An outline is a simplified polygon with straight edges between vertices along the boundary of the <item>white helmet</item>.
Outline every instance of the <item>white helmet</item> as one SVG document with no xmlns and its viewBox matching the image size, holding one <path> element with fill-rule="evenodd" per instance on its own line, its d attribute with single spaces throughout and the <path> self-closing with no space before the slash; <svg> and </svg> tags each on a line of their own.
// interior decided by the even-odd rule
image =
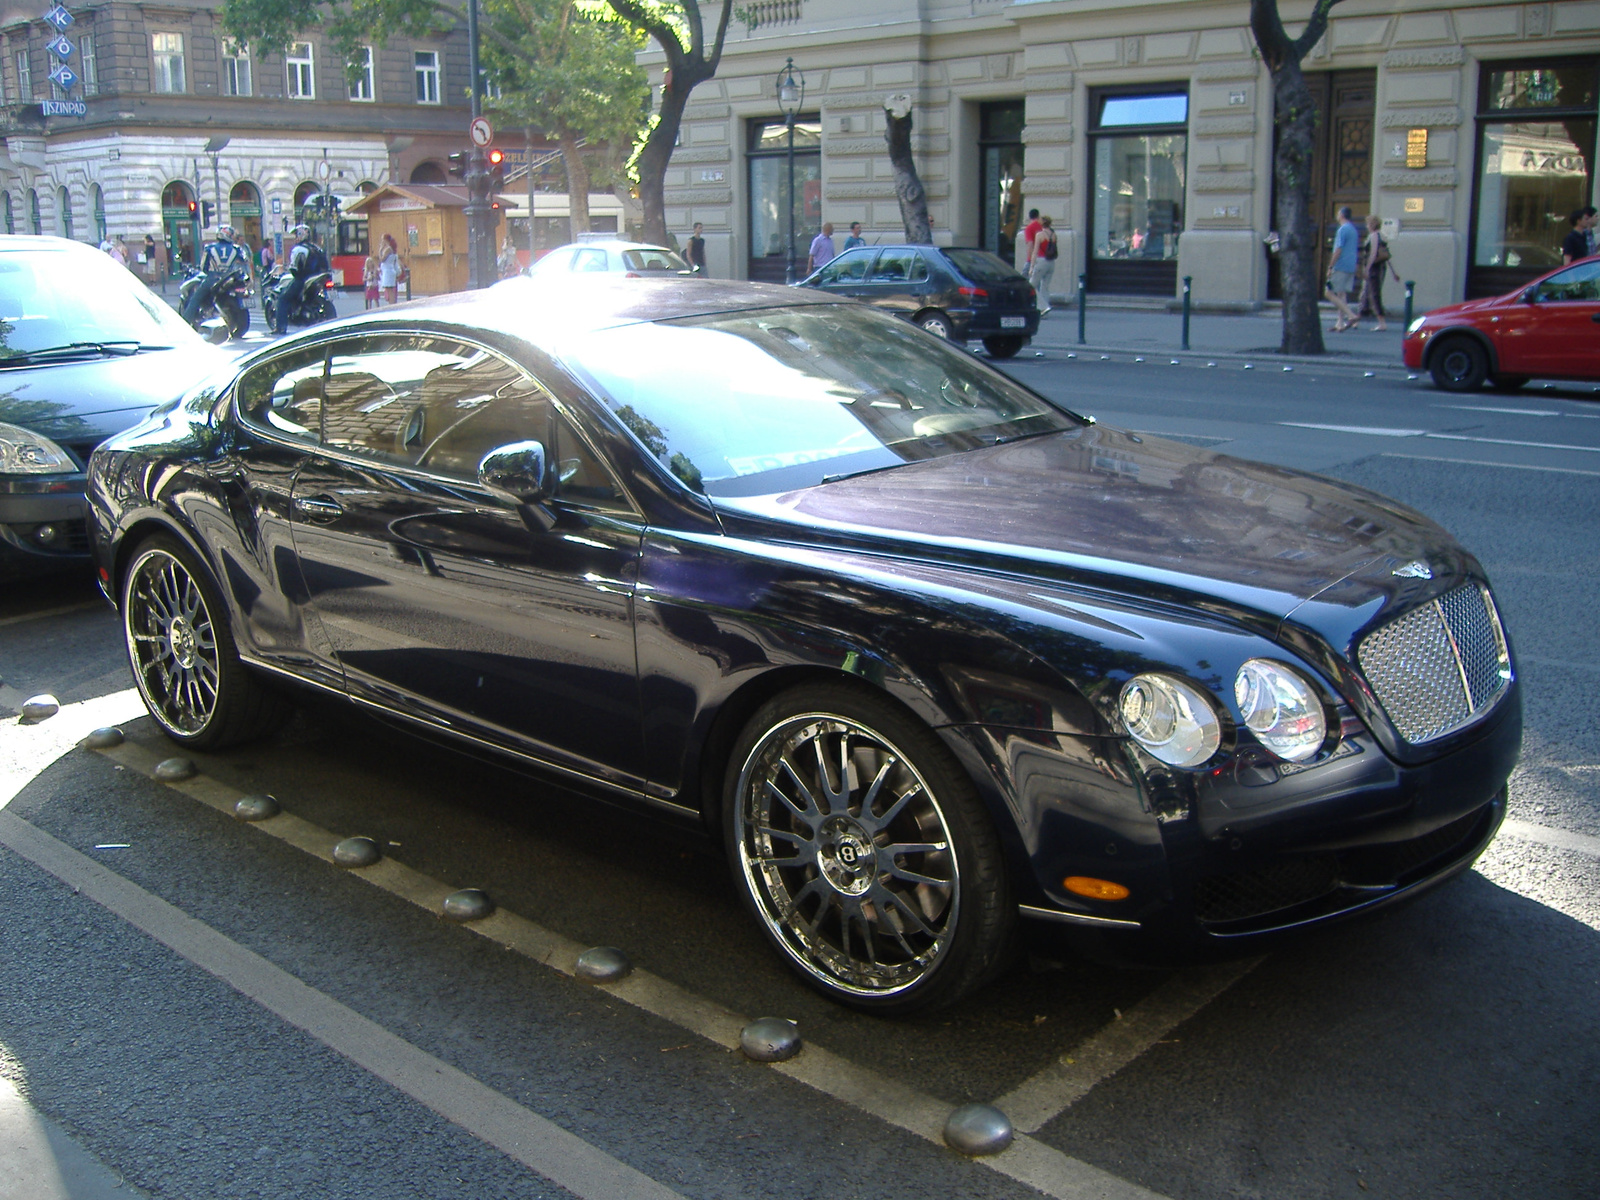
<svg viewBox="0 0 1600 1200">
<path fill-rule="evenodd" d="M 217 227 L 216 234 L 219 240 L 226 242 L 231 242 L 236 234 L 234 227 L 228 224 L 222 224 Z"/>
<path fill-rule="evenodd" d="M 292 227 L 290 234 L 297 240 L 304 240 L 310 236 L 311 231 L 310 226 L 304 223 L 298 223 Z"/>
</svg>

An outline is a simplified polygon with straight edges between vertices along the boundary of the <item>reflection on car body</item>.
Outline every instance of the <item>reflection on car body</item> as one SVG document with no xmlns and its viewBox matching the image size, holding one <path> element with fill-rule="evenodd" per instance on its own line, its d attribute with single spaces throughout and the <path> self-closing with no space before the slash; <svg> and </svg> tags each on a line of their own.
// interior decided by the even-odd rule
<svg viewBox="0 0 1600 1200">
<path fill-rule="evenodd" d="M 155 719 L 179 743 L 216 747 L 263 733 L 282 707 L 274 682 L 316 685 L 436 737 L 490 750 L 611 801 L 699 823 L 725 846 L 740 892 L 771 943 L 802 979 L 842 1003 L 888 1013 L 953 1002 L 1003 966 L 1017 925 L 1100 954 L 1167 959 L 1238 946 L 1400 901 L 1466 869 L 1497 830 L 1520 740 L 1520 696 L 1510 646 L 1481 566 L 1442 529 L 1410 509 L 1335 482 L 1092 424 L 907 322 L 811 291 L 676 279 L 598 282 L 555 296 L 534 284 L 380 311 L 286 340 L 103 448 L 93 458 L 94 542 L 103 585 L 120 608 L 136 678 Z"/>
</svg>

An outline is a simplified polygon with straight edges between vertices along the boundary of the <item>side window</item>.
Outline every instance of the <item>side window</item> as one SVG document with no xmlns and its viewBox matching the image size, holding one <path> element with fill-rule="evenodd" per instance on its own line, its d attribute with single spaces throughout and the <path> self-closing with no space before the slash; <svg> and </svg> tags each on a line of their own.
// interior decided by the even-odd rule
<svg viewBox="0 0 1600 1200">
<path fill-rule="evenodd" d="M 863 280 L 872 258 L 872 251 L 851 251 L 840 255 L 820 269 L 817 276 L 817 285 L 822 286 L 844 283 L 857 283 Z"/>
<path fill-rule="evenodd" d="M 567 248 L 561 248 L 551 251 L 537 260 L 532 269 L 541 272 L 557 272 L 570 270 L 573 251 Z"/>
<path fill-rule="evenodd" d="M 915 249 L 903 248 L 882 250 L 868 282 L 879 283 L 911 283 L 914 271 L 920 271 L 920 278 L 925 280 L 927 272 L 925 264 Z"/>
<path fill-rule="evenodd" d="M 607 254 L 605 250 L 591 248 L 578 251 L 572 269 L 576 272 L 591 272 L 596 271 L 603 272 L 608 270 Z"/>
<path fill-rule="evenodd" d="M 453 429 L 501 395 L 526 390 L 526 381 L 511 364 L 484 349 L 450 339 L 415 335 L 381 335 L 333 345 L 329 358 L 323 417 L 324 446 L 402 466 L 421 466 L 474 476 L 477 460 L 464 470 L 438 446 L 447 443 Z"/>
<path fill-rule="evenodd" d="M 918 253 L 910 267 L 909 282 L 916 283 L 926 282 L 929 278 L 929 268 L 927 260 L 922 254 Z"/>
<path fill-rule="evenodd" d="M 324 378 L 326 373 L 326 346 L 320 346 L 301 350 L 258 365 L 244 375 L 237 389 L 237 409 L 245 421 L 279 434 L 314 445 L 319 443 L 322 419 Z"/>
<path fill-rule="evenodd" d="M 1591 301 L 1600 300 L 1600 262 L 1588 262 L 1575 265 L 1551 277 L 1539 286 L 1539 301 Z"/>
</svg>

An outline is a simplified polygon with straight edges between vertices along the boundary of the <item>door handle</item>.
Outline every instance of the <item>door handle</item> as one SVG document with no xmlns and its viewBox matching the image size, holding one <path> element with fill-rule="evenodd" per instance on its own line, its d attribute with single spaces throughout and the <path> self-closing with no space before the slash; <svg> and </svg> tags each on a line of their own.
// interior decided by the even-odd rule
<svg viewBox="0 0 1600 1200">
<path fill-rule="evenodd" d="M 296 512 L 307 521 L 320 522 L 336 521 L 344 515 L 344 510 L 338 502 L 325 496 L 315 497 L 295 497 L 294 504 Z"/>
</svg>

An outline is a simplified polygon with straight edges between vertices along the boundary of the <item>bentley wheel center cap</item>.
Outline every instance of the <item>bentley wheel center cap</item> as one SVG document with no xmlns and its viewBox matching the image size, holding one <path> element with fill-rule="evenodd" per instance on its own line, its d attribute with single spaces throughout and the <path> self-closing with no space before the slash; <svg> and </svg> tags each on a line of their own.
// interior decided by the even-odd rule
<svg viewBox="0 0 1600 1200">
<path fill-rule="evenodd" d="M 849 895 L 858 895 L 866 891 L 874 878 L 876 854 L 872 838 L 861 825 L 847 818 L 834 818 L 823 825 L 819 861 L 822 871 L 828 882 L 840 892 Z"/>
<path fill-rule="evenodd" d="M 194 664 L 196 642 L 194 632 L 187 622 L 182 618 L 175 618 L 170 626 L 169 641 L 173 656 L 184 669 L 192 668 Z"/>
</svg>

